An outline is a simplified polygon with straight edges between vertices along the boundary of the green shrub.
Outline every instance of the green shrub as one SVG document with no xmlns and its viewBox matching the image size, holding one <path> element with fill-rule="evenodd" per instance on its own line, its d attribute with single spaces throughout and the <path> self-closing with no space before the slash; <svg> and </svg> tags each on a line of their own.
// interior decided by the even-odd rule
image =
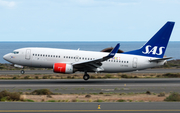
<svg viewBox="0 0 180 113">
<path fill-rule="evenodd" d="M 43 76 L 43 79 L 48 79 L 48 76 Z"/>
<path fill-rule="evenodd" d="M 73 99 L 72 102 L 79 102 L 79 99 Z"/>
<path fill-rule="evenodd" d="M 122 74 L 121 77 L 122 78 L 129 78 L 126 74 Z"/>
<path fill-rule="evenodd" d="M 20 100 L 20 94 L 18 93 L 12 93 L 5 90 L 4 90 L 0 92 L 0 100 L 4 101 L 5 100 L 17 101 Z"/>
<path fill-rule="evenodd" d="M 48 89 L 38 89 L 40 90 L 35 90 L 30 94 L 37 95 L 47 95 L 54 94 Z"/>
<path fill-rule="evenodd" d="M 57 102 L 54 100 L 49 100 L 46 102 Z"/>
<path fill-rule="evenodd" d="M 35 79 L 39 79 L 39 77 L 37 76 L 35 76 Z"/>
<path fill-rule="evenodd" d="M 166 97 L 165 101 L 180 101 L 180 94 L 175 92 L 171 93 L 168 97 Z"/>
<path fill-rule="evenodd" d="M 126 102 L 126 100 L 120 99 L 118 100 L 116 101 L 118 102 Z"/>
<path fill-rule="evenodd" d="M 97 77 L 93 75 L 89 77 L 92 79 L 95 79 Z"/>
<path fill-rule="evenodd" d="M 88 94 L 88 95 L 85 96 L 85 98 L 90 98 L 92 96 Z"/>
<path fill-rule="evenodd" d="M 13 77 L 13 79 L 17 79 L 17 77 Z"/>
<path fill-rule="evenodd" d="M 30 102 L 34 102 L 34 100 L 28 99 L 27 99 L 24 101 Z"/>
<path fill-rule="evenodd" d="M 71 79 L 71 76 L 67 76 L 67 79 Z"/>
<path fill-rule="evenodd" d="M 146 91 L 146 95 L 147 94 L 151 95 L 151 92 L 150 91 Z"/>
<path fill-rule="evenodd" d="M 105 102 L 103 100 L 99 99 L 97 99 L 97 102 Z"/>
<path fill-rule="evenodd" d="M 162 76 L 170 78 L 179 77 L 180 77 L 180 74 L 178 73 L 174 74 L 176 73 L 165 73 L 167 74 L 163 74 Z"/>
<path fill-rule="evenodd" d="M 162 97 L 166 95 L 164 94 L 166 93 L 162 92 L 158 95 L 158 97 Z"/>
<path fill-rule="evenodd" d="M 104 76 L 106 77 L 104 78 L 112 78 L 112 75 L 108 74 Z"/>
<path fill-rule="evenodd" d="M 30 79 L 30 76 L 25 76 L 24 79 Z"/>
<path fill-rule="evenodd" d="M 98 93 L 101 94 L 103 94 L 103 92 Z"/>
</svg>

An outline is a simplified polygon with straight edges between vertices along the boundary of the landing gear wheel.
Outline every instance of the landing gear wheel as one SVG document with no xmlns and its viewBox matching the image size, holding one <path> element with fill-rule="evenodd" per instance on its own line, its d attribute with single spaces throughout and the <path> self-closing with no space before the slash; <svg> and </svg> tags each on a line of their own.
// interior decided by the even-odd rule
<svg viewBox="0 0 180 113">
<path fill-rule="evenodd" d="M 20 73 L 23 74 L 26 72 L 23 70 L 21 70 Z"/>
<path fill-rule="evenodd" d="M 87 74 L 85 74 L 83 77 L 84 80 L 87 80 L 91 77 Z"/>
</svg>

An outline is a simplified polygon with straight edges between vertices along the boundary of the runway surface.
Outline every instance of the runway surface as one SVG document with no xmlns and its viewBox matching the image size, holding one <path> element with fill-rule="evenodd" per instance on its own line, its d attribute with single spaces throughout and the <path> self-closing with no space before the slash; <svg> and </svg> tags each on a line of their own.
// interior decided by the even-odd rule
<svg viewBox="0 0 180 113">
<path fill-rule="evenodd" d="M 134 93 L 144 92 L 148 91 L 157 93 L 162 92 L 166 92 L 168 93 L 172 91 L 175 92 L 180 92 L 180 78 L 161 78 L 151 79 L 146 79 L 89 79 L 87 82 L 82 79 L 59 79 L 25 80 L 0 80 L 0 91 L 5 90 L 12 91 L 12 92 L 16 91 L 23 92 L 31 92 L 37 89 L 42 89 L 47 88 L 54 92 L 69 94 L 72 93 L 89 93 L 110 92 L 123 93 L 136 92 Z M 115 113 L 113 112 L 120 113 L 118 112 L 125 113 L 180 113 L 180 102 L 127 102 L 117 103 L 119 102 L 113 103 L 76 103 L 78 102 L 72 103 L 56 103 L 44 102 L 46 103 L 40 102 L 41 103 L 35 102 L 0 102 L 0 112 L 17 113 L 33 113 L 38 112 L 45 113 L 72 112 L 83 113 L 87 112 L 91 113 L 92 112 Z M 172 69 L 168 70 L 164 69 L 149 69 L 147 70 L 139 71 L 135 71 L 135 73 L 180 73 L 179 69 Z M 45 74 L 49 74 L 53 73 L 52 70 L 48 70 L 42 71 L 43 70 L 38 71 L 26 71 L 27 74 L 34 74 L 38 73 Z M 0 71 L 0 74 L 19 74 L 19 71 Z M 97 109 L 99 104 L 101 109 Z"/>
<path fill-rule="evenodd" d="M 142 70 L 130 72 L 127 73 L 180 73 L 180 69 L 147 69 L 146 70 Z M 25 70 L 25 74 L 53 74 L 53 70 Z M 3 71 L 4 70 L 0 71 L 0 75 L 3 74 L 20 74 L 20 70 L 7 70 Z"/>
<path fill-rule="evenodd" d="M 173 91 L 174 92 L 180 92 L 180 78 L 165 78 L 151 79 L 147 78 L 149 79 L 120 79 L 122 80 L 116 79 L 91 79 L 87 81 L 85 81 L 81 79 L 55 79 L 29 80 L 0 80 L 0 89 L 1 91 L 5 89 L 9 91 L 31 92 L 37 89 L 42 89 L 47 88 L 54 92 L 66 94 L 73 93 L 90 93 L 109 92 L 126 93 L 131 92 L 140 93 L 144 92 L 149 91 L 157 93 L 164 92 L 168 93 Z"/>
<path fill-rule="evenodd" d="M 23 102 L 0 102 L 0 112 L 10 112 L 8 113 L 15 112 L 32 113 L 39 112 L 46 113 L 69 112 L 79 112 L 83 113 L 88 112 L 97 112 L 110 113 L 114 112 L 119 113 L 119 112 L 124 113 L 166 113 L 179 113 L 180 111 L 180 103 L 176 102 L 148 102 L 150 103 L 142 102 L 135 102 L 129 103 L 131 102 L 113 103 L 70 103 L 44 103 L 40 102 L 40 103 L 35 102 L 31 103 Z M 98 105 L 100 105 L 100 109 L 98 109 Z"/>
</svg>

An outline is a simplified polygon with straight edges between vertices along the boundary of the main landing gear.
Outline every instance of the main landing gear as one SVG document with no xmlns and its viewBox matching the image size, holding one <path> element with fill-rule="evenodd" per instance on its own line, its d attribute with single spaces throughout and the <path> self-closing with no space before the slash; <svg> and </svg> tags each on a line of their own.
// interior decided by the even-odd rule
<svg viewBox="0 0 180 113">
<path fill-rule="evenodd" d="M 23 70 L 21 70 L 20 73 L 23 74 L 26 72 Z"/>
<path fill-rule="evenodd" d="M 90 77 L 87 73 L 86 71 L 83 77 L 84 80 L 88 80 Z"/>
</svg>

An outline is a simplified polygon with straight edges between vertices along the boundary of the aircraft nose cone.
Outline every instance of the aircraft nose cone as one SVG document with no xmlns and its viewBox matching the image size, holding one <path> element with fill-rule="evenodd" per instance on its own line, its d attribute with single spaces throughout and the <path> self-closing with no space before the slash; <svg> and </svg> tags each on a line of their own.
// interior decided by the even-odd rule
<svg viewBox="0 0 180 113">
<path fill-rule="evenodd" d="M 7 61 L 9 61 L 10 57 L 10 56 L 11 55 L 7 54 L 3 56 L 3 59 Z"/>
</svg>

